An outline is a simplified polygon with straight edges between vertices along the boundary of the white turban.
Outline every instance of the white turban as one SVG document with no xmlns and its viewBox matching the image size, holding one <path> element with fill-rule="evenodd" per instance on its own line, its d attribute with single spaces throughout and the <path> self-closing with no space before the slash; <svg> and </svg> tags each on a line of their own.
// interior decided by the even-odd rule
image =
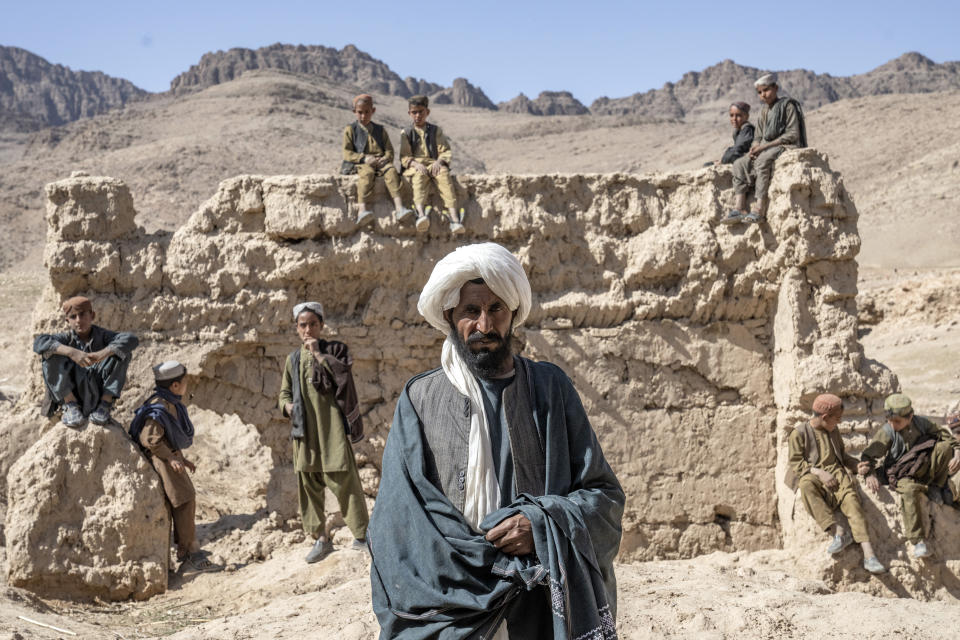
<svg viewBox="0 0 960 640">
<path fill-rule="evenodd" d="M 419 298 L 418 311 L 434 327 L 448 334 L 450 327 L 443 312 L 456 306 L 459 301 L 460 289 L 471 280 L 482 278 L 488 287 L 514 312 L 514 325 L 521 325 L 530 313 L 532 298 L 530 284 L 519 260 L 505 248 L 495 243 L 483 243 L 460 247 L 440 260 L 435 267 Z"/>
<path fill-rule="evenodd" d="M 450 326 L 443 314 L 445 310 L 454 308 L 459 302 L 460 289 L 471 280 L 482 278 L 488 287 L 513 311 L 515 324 L 522 324 L 530 312 L 532 301 L 530 284 L 519 260 L 505 248 L 495 243 L 485 243 L 459 247 L 437 263 L 419 298 L 418 310 L 430 324 L 447 334 L 442 350 L 441 363 L 447 378 L 456 389 L 470 400 L 471 408 L 468 462 L 465 484 L 464 516 L 475 530 L 479 530 L 479 524 L 485 516 L 499 508 L 500 493 L 494 465 L 489 429 L 479 384 L 458 351 L 450 334 Z"/>
<path fill-rule="evenodd" d="M 303 302 L 294 306 L 293 311 L 293 317 L 296 321 L 299 315 L 304 311 L 310 311 L 314 313 L 322 320 L 324 316 L 324 312 L 321 303 L 317 302 Z"/>
<path fill-rule="evenodd" d="M 755 87 L 777 85 L 777 77 L 776 73 L 767 73 L 756 80 L 754 84 Z"/>
</svg>

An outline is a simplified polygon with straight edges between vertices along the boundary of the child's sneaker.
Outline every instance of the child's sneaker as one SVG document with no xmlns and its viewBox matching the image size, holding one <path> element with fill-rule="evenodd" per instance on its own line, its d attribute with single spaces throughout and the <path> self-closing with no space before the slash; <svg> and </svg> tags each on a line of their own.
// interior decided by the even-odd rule
<svg viewBox="0 0 960 640">
<path fill-rule="evenodd" d="M 408 222 L 412 219 L 414 215 L 414 210 L 405 207 L 396 211 L 396 218 L 398 223 L 404 223 Z"/>
<path fill-rule="evenodd" d="M 417 232 L 424 232 L 428 230 L 430 225 L 429 217 L 425 214 L 417 217 L 415 225 Z"/>
<path fill-rule="evenodd" d="M 108 402 L 101 401 L 93 413 L 91 413 L 89 417 L 90 421 L 98 425 L 105 425 L 110 422 L 111 412 L 111 406 Z"/>
<path fill-rule="evenodd" d="M 78 428 L 83 424 L 84 418 L 82 411 L 78 403 L 74 402 L 68 402 L 64 406 L 61 422 L 66 426 L 72 428 Z"/>
<path fill-rule="evenodd" d="M 357 220 L 357 226 L 362 227 L 365 225 L 371 224 L 374 220 L 374 215 L 372 211 L 367 210 L 363 210 L 359 212 Z"/>
<path fill-rule="evenodd" d="M 450 222 L 450 230 L 453 235 L 461 235 L 465 232 L 465 228 L 461 223 L 457 222 Z"/>
</svg>

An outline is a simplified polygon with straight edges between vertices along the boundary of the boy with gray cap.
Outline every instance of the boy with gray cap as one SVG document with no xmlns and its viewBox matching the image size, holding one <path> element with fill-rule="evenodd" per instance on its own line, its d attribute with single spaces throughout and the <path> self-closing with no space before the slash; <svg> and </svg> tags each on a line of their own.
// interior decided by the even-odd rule
<svg viewBox="0 0 960 640">
<path fill-rule="evenodd" d="M 932 555 L 933 550 L 927 546 L 918 496 L 923 492 L 937 499 L 949 490 L 948 503 L 955 504 L 960 494 L 960 444 L 948 428 L 942 427 L 923 417 L 915 415 L 910 398 L 903 393 L 888 396 L 884 403 L 887 422 L 874 436 L 862 453 L 857 473 L 866 477 L 866 486 L 877 494 L 882 480 L 900 495 L 904 535 L 914 546 L 913 557 L 920 558 Z"/>
<path fill-rule="evenodd" d="M 213 566 L 201 551 L 195 533 L 196 492 L 187 471 L 194 472 L 196 466 L 183 455 L 183 451 L 193 444 L 194 428 L 182 400 L 187 390 L 186 369 L 181 363 L 171 360 L 154 366 L 155 391 L 136 411 L 129 430 L 130 435 L 149 459 L 160 477 L 166 497 L 171 507 L 175 541 L 177 545 L 177 558 L 186 566 L 199 571 L 210 570 Z"/>
<path fill-rule="evenodd" d="M 768 73 L 757 79 L 754 85 L 764 106 L 761 110 L 755 131 L 756 136 L 749 153 L 734 161 L 732 166 L 734 190 L 737 196 L 735 207 L 722 222 L 729 225 L 741 222 L 760 223 L 765 217 L 769 202 L 768 191 L 776 159 L 785 149 L 807 147 L 807 139 L 804 117 L 800 103 L 796 99 L 778 96 L 779 87 L 775 73 Z M 747 194 L 755 183 L 756 207 L 745 215 Z"/>
</svg>

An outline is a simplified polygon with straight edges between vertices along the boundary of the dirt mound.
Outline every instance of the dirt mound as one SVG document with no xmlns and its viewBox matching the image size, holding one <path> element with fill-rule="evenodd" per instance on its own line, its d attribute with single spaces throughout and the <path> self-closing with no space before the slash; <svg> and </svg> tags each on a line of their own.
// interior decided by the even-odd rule
<svg viewBox="0 0 960 640">
<path fill-rule="evenodd" d="M 8 583 L 47 595 L 72 598 L 145 599 L 167 589 L 169 522 L 158 475 L 118 424 L 103 428 L 89 424 L 79 432 L 63 427 L 50 430 L 25 452 L 10 469 L 7 481 L 8 503 L 5 528 Z"/>
</svg>

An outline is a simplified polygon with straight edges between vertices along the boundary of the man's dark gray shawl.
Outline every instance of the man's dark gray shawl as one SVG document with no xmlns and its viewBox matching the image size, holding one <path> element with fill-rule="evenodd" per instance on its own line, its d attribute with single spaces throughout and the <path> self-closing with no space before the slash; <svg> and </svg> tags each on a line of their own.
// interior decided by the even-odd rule
<svg viewBox="0 0 960 640">
<path fill-rule="evenodd" d="M 408 382 L 399 400 L 383 458 L 382 478 L 367 537 L 373 560 L 371 570 L 373 605 L 381 626 L 381 638 L 408 640 L 432 638 L 443 640 L 491 637 L 512 607 L 519 606 L 543 585 L 549 587 L 552 627 L 539 629 L 531 638 L 615 638 L 616 583 L 612 563 L 619 549 L 624 494 L 601 450 L 573 384 L 557 366 L 523 360 L 523 369 L 528 379 L 532 423 L 545 446 L 545 495 L 521 494 L 515 503 L 489 515 L 480 525 L 485 532 L 507 517 L 521 511 L 532 522 L 536 553 L 522 557 L 506 556 L 470 528 L 462 513 L 441 488 L 434 451 L 424 439 L 424 427 L 411 399 L 411 387 L 436 372 L 425 373 Z M 457 425 L 465 398 L 450 407 L 450 439 L 464 437 Z"/>
</svg>

